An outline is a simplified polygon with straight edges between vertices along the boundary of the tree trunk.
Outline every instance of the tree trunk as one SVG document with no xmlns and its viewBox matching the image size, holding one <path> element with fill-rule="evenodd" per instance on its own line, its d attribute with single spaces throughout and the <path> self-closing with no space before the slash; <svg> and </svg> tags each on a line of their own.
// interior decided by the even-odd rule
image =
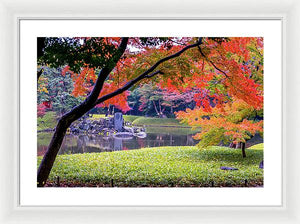
<svg viewBox="0 0 300 224">
<path fill-rule="evenodd" d="M 158 100 L 159 110 L 160 117 L 162 117 L 162 110 L 160 100 Z"/>
<path fill-rule="evenodd" d="M 156 112 L 159 117 L 159 112 L 156 106 L 155 101 L 152 101 Z"/>
<path fill-rule="evenodd" d="M 61 146 L 63 140 L 66 133 L 66 131 L 70 124 L 67 124 L 62 118 L 58 123 L 51 141 L 47 151 L 43 158 L 43 159 L 40 166 L 38 170 L 37 181 L 38 188 L 44 186 L 47 180 L 53 165 L 58 152 Z"/>
<path fill-rule="evenodd" d="M 246 156 L 245 148 L 245 144 L 243 141 L 241 144 L 242 154 L 243 158 L 247 157 Z"/>
<path fill-rule="evenodd" d="M 114 115 L 114 108 L 115 108 L 113 104 L 112 106 L 112 115 Z"/>
</svg>

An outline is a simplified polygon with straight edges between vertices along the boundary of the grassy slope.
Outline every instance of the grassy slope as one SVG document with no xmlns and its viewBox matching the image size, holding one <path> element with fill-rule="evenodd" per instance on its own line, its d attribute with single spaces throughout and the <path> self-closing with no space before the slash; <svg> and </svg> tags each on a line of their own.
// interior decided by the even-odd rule
<svg viewBox="0 0 300 224">
<path fill-rule="evenodd" d="M 247 149 L 252 149 L 263 150 L 264 148 L 264 143 L 259 143 L 261 144 L 257 144 L 250 147 Z"/>
<path fill-rule="evenodd" d="M 37 130 L 53 129 L 56 125 L 57 123 L 56 119 L 56 115 L 55 112 L 48 112 L 42 117 L 38 117 L 37 120 Z"/>
<path fill-rule="evenodd" d="M 178 120 L 174 118 L 162 118 L 144 117 L 139 117 L 133 121 L 133 125 L 141 125 L 158 126 L 187 126 L 185 125 L 180 123 L 179 120 Z"/>
<path fill-rule="evenodd" d="M 67 183 L 72 183 L 76 186 L 108 186 L 112 178 L 116 186 L 197 186 L 210 186 L 213 180 L 215 186 L 243 186 L 246 178 L 251 186 L 262 185 L 263 181 L 263 170 L 258 168 L 259 163 L 263 157 L 263 149 L 253 147 L 257 150 L 246 149 L 247 158 L 243 159 L 240 150 L 231 149 L 223 147 L 212 147 L 206 150 L 200 150 L 195 147 L 170 147 L 148 148 L 138 150 L 83 154 L 67 155 L 58 156 L 49 178 L 53 182 L 58 175 L 61 181 Z M 221 166 L 226 166 L 235 167 L 240 170 L 235 171 L 225 171 L 220 169 Z M 42 159 L 38 157 L 38 165 Z"/>
<path fill-rule="evenodd" d="M 141 117 L 140 116 L 128 115 L 123 115 L 124 120 L 127 122 L 132 122 L 136 119 Z M 94 120 L 96 119 L 105 118 L 105 114 L 93 114 L 91 118 Z M 109 115 L 109 117 L 112 117 L 112 115 Z"/>
<path fill-rule="evenodd" d="M 141 117 L 140 116 L 128 115 L 124 115 L 123 117 L 125 122 L 131 122 L 131 123 L 137 119 Z"/>
</svg>

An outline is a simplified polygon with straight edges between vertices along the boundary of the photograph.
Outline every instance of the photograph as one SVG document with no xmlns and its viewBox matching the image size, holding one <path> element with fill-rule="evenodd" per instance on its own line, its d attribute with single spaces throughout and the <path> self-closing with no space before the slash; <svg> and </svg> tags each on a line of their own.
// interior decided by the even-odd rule
<svg viewBox="0 0 300 224">
<path fill-rule="evenodd" d="M 38 188 L 88 188 L 237 188 L 264 188 L 264 37 L 254 36 L 180 37 L 110 37 L 40 36 L 36 38 L 37 54 L 37 90 L 36 108 L 37 130 L 37 178 L 35 183 Z"/>
</svg>

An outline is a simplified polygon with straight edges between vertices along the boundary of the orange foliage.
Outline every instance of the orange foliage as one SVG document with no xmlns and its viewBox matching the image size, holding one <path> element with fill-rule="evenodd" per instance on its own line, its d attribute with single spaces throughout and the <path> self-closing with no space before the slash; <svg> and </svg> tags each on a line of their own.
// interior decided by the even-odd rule
<svg viewBox="0 0 300 224">
<path fill-rule="evenodd" d="M 86 96 L 89 94 L 92 89 L 95 82 L 96 82 L 97 76 L 95 73 L 95 69 L 94 68 L 90 68 L 87 66 L 81 69 L 81 70 L 80 74 L 77 74 L 69 70 L 69 66 L 66 66 L 62 71 L 62 75 L 64 75 L 68 72 L 72 74 L 74 76 L 72 76 L 74 83 L 74 88 L 72 92 L 72 93 L 75 97 Z M 107 107 L 110 105 L 114 105 L 119 109 L 125 112 L 129 111 L 131 109 L 128 104 L 127 102 L 127 98 L 130 92 L 126 91 L 125 92 L 105 101 L 104 103 L 98 105 L 97 107 Z M 110 83 L 104 83 L 103 89 L 102 90 L 99 96 L 99 98 L 116 90 L 120 87 L 120 80 L 116 81 L 111 80 Z M 117 78 L 119 78 L 117 74 L 113 74 L 112 73 L 111 78 L 117 80 Z"/>
<path fill-rule="evenodd" d="M 92 68 L 86 67 L 82 69 L 80 74 L 77 74 L 73 76 L 74 84 L 74 88 L 72 94 L 76 97 L 80 96 L 84 96 L 88 94 L 89 92 L 89 88 L 92 87 L 96 80 L 95 70 Z"/>
<path fill-rule="evenodd" d="M 186 123 L 192 126 L 197 126 L 201 127 L 201 133 L 196 134 L 193 138 L 200 140 L 208 133 L 213 129 L 222 131 L 224 137 L 231 141 L 235 143 L 241 142 L 245 142 L 249 137 L 255 135 L 256 132 L 263 132 L 263 121 L 255 122 L 251 120 L 247 120 L 245 117 L 255 111 L 254 107 L 249 105 L 243 101 L 238 99 L 233 101 L 233 103 L 228 103 L 222 108 L 213 107 L 209 112 L 199 107 L 193 110 L 189 109 L 185 111 L 181 111 L 176 113 L 177 118 L 182 120 L 182 122 Z"/>
<path fill-rule="evenodd" d="M 125 92 L 107 100 L 104 102 L 96 106 L 97 107 L 107 107 L 110 105 L 115 105 L 116 107 L 124 112 L 131 110 L 127 102 L 127 98 L 129 94 L 129 91 L 125 91 Z M 114 91 L 118 89 L 120 87 L 114 82 L 110 82 L 112 83 L 105 83 L 103 89 L 100 94 L 99 98 Z"/>
<path fill-rule="evenodd" d="M 214 99 L 214 105 L 219 108 L 221 108 L 224 102 L 231 101 L 233 97 L 242 100 L 259 111 L 263 106 L 263 90 L 262 81 L 258 82 L 252 78 L 254 69 L 261 67 L 260 62 L 262 55 L 257 56 L 257 52 L 262 52 L 263 42 L 262 38 L 246 37 L 235 37 L 219 43 L 211 39 L 205 39 L 205 44 L 202 45 L 202 51 L 205 56 L 201 55 L 195 56 L 196 52 L 190 54 L 189 57 L 196 57 L 197 61 L 193 61 L 195 67 L 190 71 L 190 75 L 186 75 L 185 77 L 181 77 L 175 74 L 170 77 L 165 81 L 160 83 L 162 88 L 166 88 L 173 92 L 176 91 L 183 92 L 187 89 L 195 88 L 203 91 L 195 96 L 195 99 L 197 106 L 202 107 L 207 111 L 211 111 L 210 99 Z M 263 71 L 259 70 L 261 77 Z M 249 48 L 256 49 L 251 51 Z"/>
</svg>

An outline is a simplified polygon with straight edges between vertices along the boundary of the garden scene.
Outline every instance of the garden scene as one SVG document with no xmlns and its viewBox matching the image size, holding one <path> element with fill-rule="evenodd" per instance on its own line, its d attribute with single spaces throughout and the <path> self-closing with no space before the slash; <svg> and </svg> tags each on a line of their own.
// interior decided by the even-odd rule
<svg viewBox="0 0 300 224">
<path fill-rule="evenodd" d="M 38 37 L 37 42 L 37 187 L 263 187 L 264 180 L 263 107 L 263 38 L 258 37 L 97 37 Z"/>
</svg>

